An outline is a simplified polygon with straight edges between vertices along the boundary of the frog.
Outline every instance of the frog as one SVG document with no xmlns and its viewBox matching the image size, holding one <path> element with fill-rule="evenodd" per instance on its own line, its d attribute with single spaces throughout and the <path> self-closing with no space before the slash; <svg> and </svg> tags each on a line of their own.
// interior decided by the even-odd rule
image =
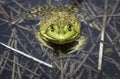
<svg viewBox="0 0 120 79">
<path fill-rule="evenodd" d="M 86 36 L 81 35 L 81 29 L 82 25 L 78 15 L 78 13 L 80 13 L 79 9 L 76 7 L 72 5 L 71 5 L 64 7 L 58 6 L 54 7 L 50 7 L 50 6 L 45 5 L 43 6 L 38 6 L 34 8 L 31 9 L 31 10 L 24 12 L 19 16 L 21 17 L 16 17 L 18 18 L 11 22 L 13 24 L 20 23 L 24 21 L 26 19 L 40 18 L 40 22 L 38 23 L 39 29 L 37 33 L 35 35 L 36 38 L 42 45 L 47 47 L 51 49 L 51 50 L 55 50 L 54 47 L 51 46 L 51 44 L 56 44 L 54 45 L 61 46 L 68 45 L 74 42 L 74 43 L 76 42 L 78 43 L 74 46 L 67 49 L 65 50 L 71 50 L 66 54 L 70 54 L 76 51 L 80 51 L 84 48 L 87 43 L 88 39 Z"/>
</svg>

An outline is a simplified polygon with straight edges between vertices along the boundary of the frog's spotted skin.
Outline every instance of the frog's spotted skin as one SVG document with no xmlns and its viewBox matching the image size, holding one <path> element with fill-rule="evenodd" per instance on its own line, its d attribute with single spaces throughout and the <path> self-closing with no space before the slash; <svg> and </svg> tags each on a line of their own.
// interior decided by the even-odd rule
<svg viewBox="0 0 120 79">
<path fill-rule="evenodd" d="M 63 9 L 59 7 L 57 8 L 56 8 L 52 10 L 49 12 L 48 11 L 49 15 L 48 13 L 47 16 L 42 17 L 40 24 L 40 31 L 39 31 L 41 35 L 42 39 L 44 39 L 44 40 L 58 44 L 64 44 L 75 41 L 78 36 L 80 33 L 81 24 L 78 18 L 72 13 L 67 10 Z"/>
<path fill-rule="evenodd" d="M 37 7 L 32 9 L 32 10 L 25 13 L 20 17 L 16 19 L 17 20 L 12 22 L 13 24 L 15 23 L 19 23 L 21 22 L 25 19 L 29 19 L 33 18 L 40 17 L 41 19 L 39 27 L 40 27 L 38 33 L 36 35 L 37 39 L 44 45 L 52 49 L 52 47 L 50 47 L 47 43 L 47 42 L 51 42 L 52 43 L 61 45 L 69 43 L 76 41 L 78 41 L 78 45 L 74 46 L 76 47 L 70 48 L 74 51 L 75 49 L 75 51 L 80 50 L 83 48 L 86 43 L 87 39 L 85 36 L 81 36 L 80 34 L 81 28 L 81 23 L 78 18 L 76 13 L 80 11 L 75 7 L 71 6 L 65 7 L 58 7 L 60 6 L 52 8 L 51 8 L 47 6 L 42 6 L 44 7 Z"/>
</svg>

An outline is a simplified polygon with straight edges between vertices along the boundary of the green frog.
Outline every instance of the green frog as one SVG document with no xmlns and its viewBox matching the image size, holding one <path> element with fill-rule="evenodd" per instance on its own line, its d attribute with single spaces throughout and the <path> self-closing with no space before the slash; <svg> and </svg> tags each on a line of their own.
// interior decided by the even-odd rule
<svg viewBox="0 0 120 79">
<path fill-rule="evenodd" d="M 29 11 L 25 12 L 20 15 L 20 17 L 19 17 L 13 21 L 12 20 L 12 24 L 23 22 L 26 19 L 40 18 L 39 29 L 37 33 L 36 32 L 36 37 L 41 44 L 48 47 L 49 48 L 53 50 L 56 50 L 50 45 L 49 44 L 49 43 L 54 44 L 60 46 L 67 45 L 65 44 L 69 45 L 69 43 L 77 42 L 77 45 L 74 46 L 67 49 L 65 50 L 72 50 L 67 53 L 69 54 L 75 51 L 81 51 L 79 50 L 83 49 L 87 42 L 87 38 L 86 36 L 82 36 L 81 33 L 81 22 L 79 18 L 78 17 L 78 13 L 80 12 L 78 8 L 72 5 L 64 7 L 59 6 L 55 7 L 52 7 L 44 5 L 45 6 L 39 6 L 34 8 Z"/>
</svg>

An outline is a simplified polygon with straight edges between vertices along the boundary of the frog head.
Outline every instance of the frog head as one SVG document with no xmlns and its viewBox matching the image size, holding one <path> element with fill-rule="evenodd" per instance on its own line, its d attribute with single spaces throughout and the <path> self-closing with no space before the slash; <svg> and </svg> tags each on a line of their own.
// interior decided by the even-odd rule
<svg viewBox="0 0 120 79">
<path fill-rule="evenodd" d="M 54 10 L 50 12 L 44 16 L 42 18 L 40 24 L 40 30 L 39 28 L 40 37 L 44 40 L 52 43 L 59 44 L 64 44 L 69 43 L 75 41 L 78 37 L 80 33 L 81 24 L 79 20 L 74 13 L 73 13 L 69 11 L 63 10 L 57 9 L 59 10 Z"/>
</svg>

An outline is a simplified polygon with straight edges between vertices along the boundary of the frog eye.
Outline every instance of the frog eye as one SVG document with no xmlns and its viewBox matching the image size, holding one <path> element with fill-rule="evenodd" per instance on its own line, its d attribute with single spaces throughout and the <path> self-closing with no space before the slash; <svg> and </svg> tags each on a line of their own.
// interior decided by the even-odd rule
<svg viewBox="0 0 120 79">
<path fill-rule="evenodd" d="M 72 25 L 70 24 L 69 23 L 67 27 L 70 32 L 72 29 Z"/>
<path fill-rule="evenodd" d="M 53 33 L 55 29 L 55 25 L 53 24 L 51 24 L 50 28 Z"/>
</svg>

